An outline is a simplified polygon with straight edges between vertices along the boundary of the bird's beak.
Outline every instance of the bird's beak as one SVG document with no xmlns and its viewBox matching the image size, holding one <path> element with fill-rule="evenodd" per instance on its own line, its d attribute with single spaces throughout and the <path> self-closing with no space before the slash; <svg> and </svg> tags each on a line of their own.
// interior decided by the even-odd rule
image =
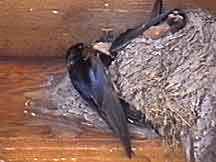
<svg viewBox="0 0 216 162">
<path fill-rule="evenodd" d="M 111 46 L 111 43 L 99 42 L 97 44 L 96 42 L 93 46 L 93 49 L 97 50 L 107 55 L 111 55 L 111 52 L 110 54 L 109 50 Z"/>
</svg>

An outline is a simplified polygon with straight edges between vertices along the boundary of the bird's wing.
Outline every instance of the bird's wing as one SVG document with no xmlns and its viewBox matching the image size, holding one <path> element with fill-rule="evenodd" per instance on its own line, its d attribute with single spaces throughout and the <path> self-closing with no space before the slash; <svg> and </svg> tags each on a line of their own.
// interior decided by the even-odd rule
<svg viewBox="0 0 216 162">
<path fill-rule="evenodd" d="M 121 50 L 125 47 L 130 43 L 132 39 L 136 38 L 138 35 L 142 34 L 141 30 L 139 30 L 141 25 L 138 26 L 130 29 L 129 29 L 126 31 L 122 33 L 113 41 L 111 46 L 110 48 L 110 52 L 113 53 L 117 52 Z"/>
<path fill-rule="evenodd" d="M 70 78 L 72 83 L 74 87 L 78 92 L 80 95 L 90 106 L 95 108 L 97 105 L 97 104 L 94 99 L 94 96 L 92 94 L 91 82 L 89 77 L 88 76 L 88 66 L 81 66 L 77 67 L 74 67 L 70 69 L 68 69 Z"/>
<path fill-rule="evenodd" d="M 104 66 L 99 57 L 98 56 L 92 61 L 94 61 L 94 65 L 93 70 L 95 75 L 94 78 L 94 94 L 98 104 L 98 110 L 97 110 L 100 115 L 106 122 L 112 130 L 115 135 L 119 137 L 123 144 L 127 153 L 128 157 L 132 157 L 132 152 L 130 138 L 127 124 L 127 120 L 126 115 L 120 102 L 118 96 L 114 90 L 111 80 L 107 74 Z"/>
<path fill-rule="evenodd" d="M 145 31 L 149 29 L 150 27 L 158 24 L 164 20 L 169 12 L 166 12 L 162 13 L 162 7 L 163 9 L 162 0 L 155 0 L 151 14 L 149 19 L 141 24 L 131 29 L 129 29 L 125 32 L 121 33 L 112 43 L 111 47 L 110 48 L 110 52 L 112 53 L 117 52 L 121 50 L 128 45 L 131 41 L 133 39 L 140 35 Z"/>
</svg>

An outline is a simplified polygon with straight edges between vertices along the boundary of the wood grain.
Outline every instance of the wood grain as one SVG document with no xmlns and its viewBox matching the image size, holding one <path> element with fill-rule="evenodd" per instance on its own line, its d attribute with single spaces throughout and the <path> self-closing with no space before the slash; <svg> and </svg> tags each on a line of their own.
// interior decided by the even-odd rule
<svg viewBox="0 0 216 162">
<path fill-rule="evenodd" d="M 49 84 L 57 82 L 61 79 L 65 72 L 65 67 L 64 63 L 52 62 L 43 62 L 42 64 L 24 63 L 16 63 L 1 62 L 0 67 L 0 132 L 0 162 L 53 162 L 57 161 L 62 162 L 124 162 L 129 161 L 126 157 L 121 144 L 118 139 L 109 134 L 101 133 L 89 130 L 80 132 L 81 128 L 75 128 L 71 129 L 74 123 L 63 123 L 59 120 L 53 121 L 39 119 L 36 114 L 29 116 L 26 112 L 26 108 L 24 105 L 29 104 L 29 100 L 25 99 L 25 92 L 31 92 L 42 88 L 46 89 Z M 180 148 L 176 153 L 168 152 L 160 140 L 154 140 L 136 139 L 132 141 L 137 156 L 130 162 L 168 162 L 171 158 L 175 159 L 174 162 L 184 162 L 184 155 Z M 77 134 L 74 129 L 78 129 L 79 133 Z"/>
<path fill-rule="evenodd" d="M 4 159 L 15 162 L 26 161 L 41 161 L 39 162 L 46 161 L 60 161 L 73 162 L 71 161 L 80 162 L 114 162 L 112 161 L 124 162 L 128 161 L 135 162 L 164 162 L 168 160 L 173 160 L 173 162 L 183 162 L 185 161 L 182 154 L 182 150 L 178 149 L 174 152 L 170 152 L 163 146 L 159 140 L 138 140 L 132 141 L 136 147 L 134 147 L 136 154 L 131 161 L 126 157 L 122 148 L 118 141 L 112 138 L 107 137 L 105 138 L 79 138 L 50 139 L 46 139 L 30 137 L 20 137 L 18 138 L 0 138 L 0 142 L 3 147 L 1 149 Z"/>
<path fill-rule="evenodd" d="M 20 57 L 28 57 L 35 56 L 40 57 L 51 56 L 60 57 L 64 56 L 65 51 L 71 44 L 79 41 L 90 42 L 99 38 L 104 33 L 100 30 L 103 28 L 112 28 L 115 35 L 144 21 L 149 15 L 152 7 L 153 1 L 149 0 L 90 0 L 92 1 L 84 0 L 60 0 L 48 0 L 44 1 L 36 0 L 32 1 L 26 0 L 2 0 L 0 3 L 1 10 L 0 11 L 0 56 L 3 57 L 15 56 Z M 188 4 L 194 4 L 189 0 L 185 0 L 181 3 L 177 0 L 174 1 L 166 0 L 165 3 L 167 7 L 188 6 Z"/>
</svg>

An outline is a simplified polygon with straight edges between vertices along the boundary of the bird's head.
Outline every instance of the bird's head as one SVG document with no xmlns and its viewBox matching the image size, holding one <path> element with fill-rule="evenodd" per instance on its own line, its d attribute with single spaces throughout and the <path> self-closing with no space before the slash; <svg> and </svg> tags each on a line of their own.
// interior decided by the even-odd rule
<svg viewBox="0 0 216 162">
<path fill-rule="evenodd" d="M 76 44 L 71 46 L 68 50 L 66 54 L 66 63 L 68 67 L 72 66 L 73 65 L 81 60 L 82 60 L 83 56 L 82 55 L 83 50 L 85 47 L 84 43 L 78 43 Z"/>
<path fill-rule="evenodd" d="M 186 25 L 187 20 L 186 20 L 187 18 L 186 13 L 179 9 L 174 9 L 171 11 L 170 12 L 167 17 L 167 22 L 170 27 L 171 25 L 171 29 L 173 26 L 173 30 L 175 30 L 175 32 L 182 28 Z"/>
</svg>

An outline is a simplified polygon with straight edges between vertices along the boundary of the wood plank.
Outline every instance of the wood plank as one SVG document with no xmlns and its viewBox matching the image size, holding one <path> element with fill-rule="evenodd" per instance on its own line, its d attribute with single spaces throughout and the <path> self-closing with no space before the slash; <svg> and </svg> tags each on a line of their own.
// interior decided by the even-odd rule
<svg viewBox="0 0 216 162">
<path fill-rule="evenodd" d="M 101 30 L 103 28 L 112 28 L 115 35 L 135 25 L 139 24 L 145 20 L 149 14 L 153 2 L 150 0 L 94 0 L 90 1 L 86 0 L 60 0 L 48 0 L 44 1 L 36 0 L 32 1 L 26 0 L 12 0 L 14 1 L 4 0 L 0 2 L 0 57 L 17 56 L 35 56 L 40 57 L 49 56 L 62 57 L 70 44 L 80 41 L 89 42 L 98 38 L 103 34 Z M 178 6 L 180 1 L 174 1 L 167 0 L 165 4 L 169 7 Z M 192 0 L 184 0 L 188 2 Z"/>
<path fill-rule="evenodd" d="M 114 162 L 112 161 L 124 162 L 128 161 L 135 162 L 161 162 L 169 160 L 173 160 L 173 162 L 185 162 L 184 157 L 181 149 L 178 149 L 174 152 L 170 152 L 163 146 L 159 140 L 134 140 L 134 150 L 136 154 L 132 160 L 130 160 L 126 157 L 118 140 L 111 138 L 107 137 L 103 138 L 72 138 L 56 139 L 58 138 L 51 139 L 31 137 L 22 137 L 6 138 L 0 137 L 1 149 L 2 154 L 2 158 L 15 162 L 24 161 L 41 161 L 61 161 L 92 162 Z"/>
<path fill-rule="evenodd" d="M 44 62 L 41 64 L 25 63 L 27 64 L 16 64 L 7 62 L 3 63 L 1 61 L 0 68 L 0 103 L 1 107 L 0 112 L 0 162 L 53 162 L 57 161 L 62 162 L 71 162 L 75 161 L 80 162 L 118 162 L 129 161 L 126 157 L 121 144 L 118 139 L 110 135 L 97 132 L 91 129 L 86 130 L 82 133 L 81 127 L 71 129 L 73 122 L 63 123 L 57 117 L 55 121 L 49 121 L 49 116 L 44 120 L 40 120 L 37 114 L 30 116 L 25 113 L 27 108 L 23 106 L 30 103 L 28 101 L 24 96 L 24 92 L 31 92 L 42 87 L 46 89 L 47 84 L 50 77 L 54 77 L 54 81 L 59 81 L 56 77 L 64 74 L 65 70 L 65 65 L 57 62 Z M 130 162 L 166 162 L 171 161 L 170 159 L 175 159 L 174 162 L 184 162 L 184 155 L 180 148 L 175 154 L 167 152 L 160 140 L 154 140 L 136 139 L 132 141 L 137 156 Z"/>
</svg>

